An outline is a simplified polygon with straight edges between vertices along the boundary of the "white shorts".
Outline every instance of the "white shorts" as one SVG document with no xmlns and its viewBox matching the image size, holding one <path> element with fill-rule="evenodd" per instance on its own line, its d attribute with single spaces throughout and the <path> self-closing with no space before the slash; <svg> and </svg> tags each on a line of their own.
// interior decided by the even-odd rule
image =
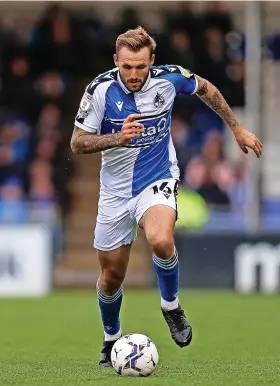
<svg viewBox="0 0 280 386">
<path fill-rule="evenodd" d="M 102 192 L 99 200 L 97 221 L 95 230 L 94 247 L 99 250 L 106 251 L 113 250 L 121 246 L 130 244 L 136 239 L 138 222 L 139 222 L 146 210 L 156 205 L 165 205 L 171 207 L 177 212 L 177 188 L 178 180 L 171 178 L 156 181 L 150 185 L 138 195 L 132 198 L 124 198 L 118 197 Z"/>
</svg>

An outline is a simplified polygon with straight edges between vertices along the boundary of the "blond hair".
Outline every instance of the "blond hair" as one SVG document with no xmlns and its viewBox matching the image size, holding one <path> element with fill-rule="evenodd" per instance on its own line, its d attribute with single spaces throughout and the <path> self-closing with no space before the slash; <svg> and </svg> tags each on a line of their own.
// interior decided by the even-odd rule
<svg viewBox="0 0 280 386">
<path fill-rule="evenodd" d="M 151 55 L 153 54 L 156 48 L 156 43 L 154 39 L 149 35 L 145 29 L 140 26 L 136 28 L 128 30 L 128 31 L 118 36 L 117 40 L 116 41 L 116 54 L 117 52 L 117 55 L 121 48 L 125 47 L 134 52 L 136 52 L 140 51 L 143 47 L 148 47 L 150 50 Z"/>
</svg>

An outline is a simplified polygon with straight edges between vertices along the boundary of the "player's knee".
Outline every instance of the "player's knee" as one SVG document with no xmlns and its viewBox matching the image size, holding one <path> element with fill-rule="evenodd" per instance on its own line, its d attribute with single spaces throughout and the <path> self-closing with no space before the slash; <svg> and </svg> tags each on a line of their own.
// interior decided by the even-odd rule
<svg viewBox="0 0 280 386">
<path fill-rule="evenodd" d="M 150 238 L 149 242 L 152 249 L 156 256 L 157 256 L 163 259 L 168 259 L 173 255 L 174 251 L 174 241 L 173 237 L 168 236 L 158 234 L 160 235 L 154 235 L 154 236 Z"/>
<path fill-rule="evenodd" d="M 120 287 L 124 280 L 124 274 L 115 269 L 103 269 L 101 273 L 99 280 L 99 285 L 102 292 L 106 294 L 111 295 L 115 293 Z"/>
</svg>

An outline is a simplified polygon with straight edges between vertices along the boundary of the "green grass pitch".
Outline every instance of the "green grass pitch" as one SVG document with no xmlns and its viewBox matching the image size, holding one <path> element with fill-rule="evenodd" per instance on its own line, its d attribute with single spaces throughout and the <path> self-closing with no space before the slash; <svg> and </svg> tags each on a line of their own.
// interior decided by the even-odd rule
<svg viewBox="0 0 280 386">
<path fill-rule="evenodd" d="M 52 385 L 56 386 L 105 385 L 193 386 L 197 385 L 218 386 L 280 385 L 280 296 L 270 296 L 254 295 L 243 296 L 232 293 L 191 291 L 181 292 L 181 303 L 186 310 L 194 329 L 194 338 L 190 347 L 181 349 L 172 342 L 159 308 L 159 296 L 157 291 L 126 291 L 122 311 L 122 325 L 124 333 L 137 332 L 146 334 L 152 338 L 158 347 L 160 362 L 152 377 L 144 378 L 124 378 L 119 376 L 111 369 L 99 369 L 97 365 L 102 337 L 102 330 L 94 291 L 90 292 L 57 292 L 43 299 L 0 299 L 0 385 Z"/>
</svg>

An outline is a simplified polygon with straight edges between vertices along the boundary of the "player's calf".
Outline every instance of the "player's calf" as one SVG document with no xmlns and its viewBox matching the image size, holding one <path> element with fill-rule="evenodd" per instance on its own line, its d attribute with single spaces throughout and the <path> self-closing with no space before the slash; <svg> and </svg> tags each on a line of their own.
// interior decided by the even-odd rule
<svg viewBox="0 0 280 386">
<path fill-rule="evenodd" d="M 119 315 L 122 302 L 122 286 L 113 294 L 105 295 L 100 289 L 98 280 L 96 287 L 97 291 L 100 310 L 104 331 L 104 338 L 101 353 L 99 365 L 103 367 L 111 367 L 111 350 L 115 341 L 121 336 L 121 329 Z"/>
<path fill-rule="evenodd" d="M 104 336 L 99 365 L 103 367 L 111 367 L 111 350 L 115 341 L 121 336 L 121 328 L 119 315 L 122 302 L 123 293 L 122 284 L 125 276 L 128 259 L 128 247 L 110 251 L 111 252 L 98 251 L 98 255 L 101 268 L 100 276 L 96 286 L 100 311 L 104 330 Z"/>
<path fill-rule="evenodd" d="M 118 290 L 121 286 L 124 280 L 125 275 L 121 272 L 114 268 L 103 268 L 102 267 L 100 276 L 98 280 L 98 285 L 101 292 L 106 295 L 114 295 Z"/>
<path fill-rule="evenodd" d="M 172 338 L 176 344 L 182 347 L 189 345 L 192 339 L 192 329 L 186 317 L 184 312 L 179 304 L 178 294 L 179 284 L 179 267 L 178 254 L 175 247 L 173 246 L 174 253 L 172 255 L 169 259 L 163 259 L 153 254 L 153 264 L 156 273 L 161 294 L 161 307 L 163 315 L 168 325 Z"/>
</svg>

